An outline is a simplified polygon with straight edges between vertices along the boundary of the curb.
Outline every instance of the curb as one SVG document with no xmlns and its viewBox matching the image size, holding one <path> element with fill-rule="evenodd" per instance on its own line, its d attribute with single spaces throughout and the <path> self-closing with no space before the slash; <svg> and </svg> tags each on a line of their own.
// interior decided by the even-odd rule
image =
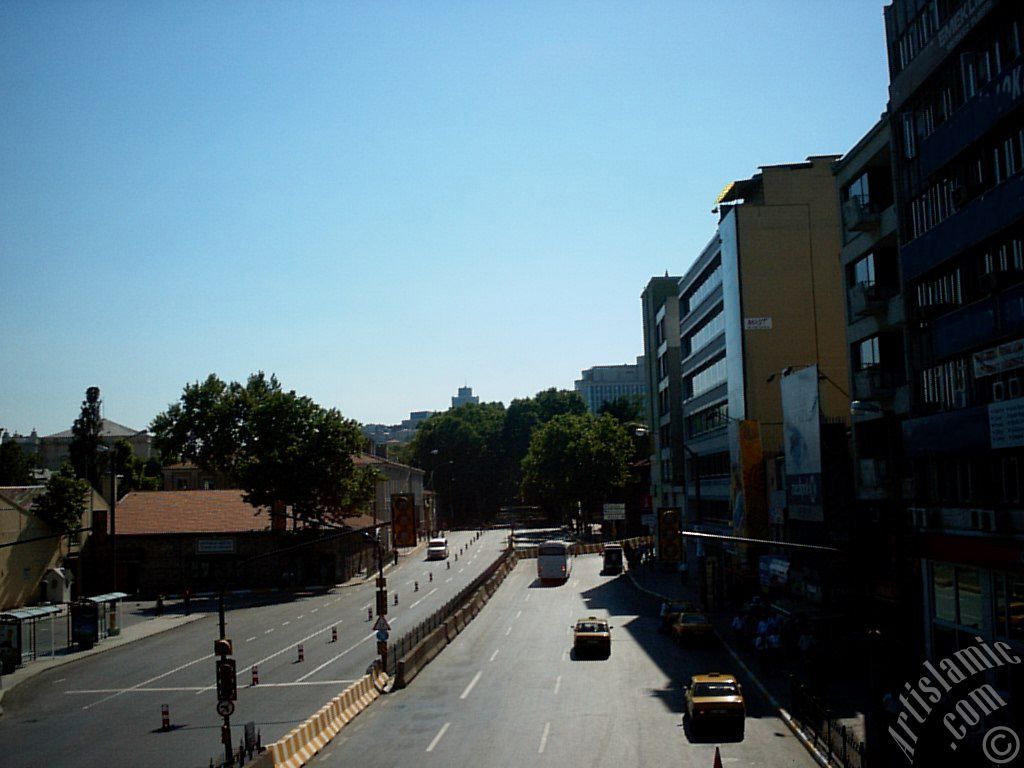
<svg viewBox="0 0 1024 768">
<path fill-rule="evenodd" d="M 820 751 L 786 709 L 781 706 L 778 701 L 767 688 L 738 655 L 728 642 L 719 637 L 721 643 L 746 676 L 754 682 L 760 692 L 767 700 L 776 713 L 814 760 L 823 768 L 829 768 L 832 764 L 830 756 Z M 639 591 L 667 602 L 675 599 L 638 585 L 631 572 L 626 573 L 634 587 Z"/>
</svg>

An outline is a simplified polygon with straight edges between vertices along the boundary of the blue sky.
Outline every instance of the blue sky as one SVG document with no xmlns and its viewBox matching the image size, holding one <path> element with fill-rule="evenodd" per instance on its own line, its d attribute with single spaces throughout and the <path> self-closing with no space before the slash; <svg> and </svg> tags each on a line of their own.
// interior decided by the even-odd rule
<svg viewBox="0 0 1024 768">
<path fill-rule="evenodd" d="M 413 410 L 444 409 L 458 386 L 468 383 L 483 400 L 509 401 L 552 386 L 568 389 L 587 366 L 633 362 L 643 350 L 639 295 L 651 275 L 683 272 L 714 232 L 713 200 L 728 181 L 751 176 L 758 166 L 847 151 L 873 125 L 885 107 L 887 83 L 882 4 L 879 0 L 770 0 L 683 2 L 18 2 L 0 1 L 0 280 L 4 305 L 0 428 L 45 433 L 70 427 L 88 386 L 100 386 L 108 417 L 139 429 L 179 396 L 184 385 L 212 373 L 235 380 L 258 370 L 276 373 L 284 385 L 362 422 L 396 423 Z"/>
</svg>

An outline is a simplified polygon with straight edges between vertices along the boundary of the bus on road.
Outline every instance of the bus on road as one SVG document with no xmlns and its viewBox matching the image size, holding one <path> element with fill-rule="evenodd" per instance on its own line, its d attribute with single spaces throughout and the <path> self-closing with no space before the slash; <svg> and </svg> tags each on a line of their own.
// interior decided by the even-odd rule
<svg viewBox="0 0 1024 768">
<path fill-rule="evenodd" d="M 537 569 L 538 578 L 543 582 L 552 581 L 567 581 L 571 572 L 570 544 L 564 541 L 550 540 L 538 546 Z"/>
</svg>

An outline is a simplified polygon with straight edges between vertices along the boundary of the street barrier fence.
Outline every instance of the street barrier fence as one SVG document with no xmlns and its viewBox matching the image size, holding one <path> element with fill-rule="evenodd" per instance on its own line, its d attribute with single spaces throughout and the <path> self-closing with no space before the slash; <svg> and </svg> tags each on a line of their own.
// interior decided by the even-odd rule
<svg viewBox="0 0 1024 768">
<path fill-rule="evenodd" d="M 830 754 L 844 768 L 866 768 L 864 742 L 856 738 L 855 734 L 835 718 L 819 699 L 804 685 L 791 678 L 791 691 L 790 714 L 808 731 L 813 735 L 815 744 Z"/>
</svg>

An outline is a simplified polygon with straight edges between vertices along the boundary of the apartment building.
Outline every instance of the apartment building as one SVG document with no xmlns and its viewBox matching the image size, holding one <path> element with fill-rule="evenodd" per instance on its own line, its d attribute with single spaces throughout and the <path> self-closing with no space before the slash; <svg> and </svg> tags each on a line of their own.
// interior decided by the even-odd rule
<svg viewBox="0 0 1024 768">
<path fill-rule="evenodd" d="M 975 642 L 974 637 L 1008 642 L 1024 653 L 1024 513 L 1021 471 L 1024 459 L 1024 229 L 1024 4 L 1007 0 L 898 0 L 884 9 L 891 81 L 889 106 L 899 234 L 899 267 L 907 314 L 902 336 L 908 385 L 905 407 L 897 388 L 892 410 L 906 409 L 899 437 L 904 458 L 901 489 L 909 527 L 915 532 L 923 596 L 923 640 L 928 657 L 941 659 Z M 877 365 L 883 371 L 900 364 L 899 334 L 881 328 Z M 1008 668 L 996 675 L 996 684 L 1013 692 L 1021 685 Z"/>
</svg>

